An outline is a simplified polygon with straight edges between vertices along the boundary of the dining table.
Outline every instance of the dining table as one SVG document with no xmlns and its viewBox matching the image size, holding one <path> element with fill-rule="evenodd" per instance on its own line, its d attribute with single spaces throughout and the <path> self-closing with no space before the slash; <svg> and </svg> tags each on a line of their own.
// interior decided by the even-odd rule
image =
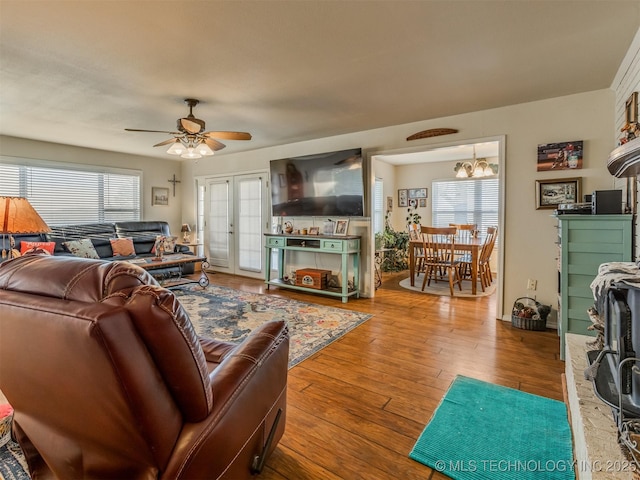
<svg viewBox="0 0 640 480">
<path fill-rule="evenodd" d="M 472 294 L 477 295 L 478 265 L 480 251 L 483 244 L 483 240 L 479 238 L 456 238 L 454 241 L 454 252 L 462 251 L 469 252 L 471 257 L 471 272 Z M 415 270 L 416 250 L 424 248 L 422 240 L 416 239 L 409 240 L 409 259 L 410 281 L 411 286 L 415 286 Z"/>
</svg>

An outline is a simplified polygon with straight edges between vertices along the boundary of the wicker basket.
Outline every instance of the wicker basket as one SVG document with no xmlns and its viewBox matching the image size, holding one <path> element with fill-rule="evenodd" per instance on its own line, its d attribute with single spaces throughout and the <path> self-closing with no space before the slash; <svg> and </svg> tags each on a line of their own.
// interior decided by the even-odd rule
<svg viewBox="0 0 640 480">
<path fill-rule="evenodd" d="M 534 299 L 527 297 L 519 297 L 514 303 L 511 316 L 513 327 L 527 330 L 542 331 L 546 330 L 546 323 L 547 317 L 551 310 L 550 306 L 544 305 Z"/>
</svg>

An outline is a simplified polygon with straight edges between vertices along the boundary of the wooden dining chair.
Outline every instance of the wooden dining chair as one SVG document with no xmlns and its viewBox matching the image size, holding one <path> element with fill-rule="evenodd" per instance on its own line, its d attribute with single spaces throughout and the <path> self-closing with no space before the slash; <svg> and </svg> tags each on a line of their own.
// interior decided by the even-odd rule
<svg viewBox="0 0 640 480">
<path fill-rule="evenodd" d="M 449 223 L 449 227 L 456 227 L 456 240 L 463 242 L 469 242 L 474 236 L 477 229 L 477 224 L 461 224 Z M 461 266 L 466 267 L 466 264 L 471 262 L 471 256 L 469 252 L 465 250 L 454 250 L 455 259 L 459 262 L 461 262 Z M 471 272 L 469 268 L 460 268 L 459 273 L 462 279 L 470 278 Z"/>
<path fill-rule="evenodd" d="M 422 291 L 430 284 L 432 277 L 435 282 L 446 275 L 448 278 L 451 296 L 454 296 L 454 281 L 458 284 L 458 288 L 462 291 L 460 276 L 459 278 L 457 263 L 454 257 L 454 244 L 456 231 L 455 227 L 423 227 L 421 229 L 423 242 L 425 274 L 422 285 Z"/>
<path fill-rule="evenodd" d="M 424 266 L 424 259 L 425 257 L 423 248 L 416 247 L 414 250 L 414 255 L 415 275 L 417 276 L 425 271 Z M 418 241 L 422 239 L 421 226 L 420 224 L 410 224 L 408 227 L 409 241 Z"/>
<path fill-rule="evenodd" d="M 482 246 L 480 250 L 478 261 L 478 277 L 481 283 L 481 288 L 483 292 L 493 281 L 490 265 L 490 260 L 495 244 L 498 230 L 496 226 L 487 227 L 487 232 Z M 470 259 L 468 260 L 462 260 L 458 262 L 458 266 L 459 272 L 471 272 L 472 265 Z M 461 279 L 468 279 L 467 276 L 460 273 Z"/>
</svg>

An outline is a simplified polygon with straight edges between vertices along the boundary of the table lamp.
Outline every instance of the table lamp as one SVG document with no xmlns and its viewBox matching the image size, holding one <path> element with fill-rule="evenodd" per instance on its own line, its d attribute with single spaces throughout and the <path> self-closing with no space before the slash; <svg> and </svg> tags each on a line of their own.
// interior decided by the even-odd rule
<svg viewBox="0 0 640 480">
<path fill-rule="evenodd" d="M 189 224 L 182 224 L 181 232 L 183 233 L 183 243 L 190 243 L 190 234 L 191 230 Z"/>
<path fill-rule="evenodd" d="M 0 196 L 0 234 L 3 234 L 3 240 L 2 259 L 8 256 L 12 258 L 19 256 L 19 254 L 15 248 L 15 241 L 11 234 L 42 233 L 48 233 L 52 231 L 31 205 L 26 198 Z M 4 236 L 8 234 L 9 241 L 9 250 L 7 253 Z"/>
</svg>

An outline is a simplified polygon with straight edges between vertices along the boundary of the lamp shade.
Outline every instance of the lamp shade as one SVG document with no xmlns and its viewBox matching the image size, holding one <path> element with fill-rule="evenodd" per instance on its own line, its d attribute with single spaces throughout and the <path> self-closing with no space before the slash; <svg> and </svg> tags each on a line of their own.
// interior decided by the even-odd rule
<svg viewBox="0 0 640 480">
<path fill-rule="evenodd" d="M 18 197 L 10 197 L 0 196 L 0 233 L 7 234 L 38 233 L 47 233 L 52 231 L 31 205 L 26 198 Z"/>
<path fill-rule="evenodd" d="M 191 232 L 191 229 L 189 224 L 183 224 L 182 223 L 181 232 Z"/>
</svg>

